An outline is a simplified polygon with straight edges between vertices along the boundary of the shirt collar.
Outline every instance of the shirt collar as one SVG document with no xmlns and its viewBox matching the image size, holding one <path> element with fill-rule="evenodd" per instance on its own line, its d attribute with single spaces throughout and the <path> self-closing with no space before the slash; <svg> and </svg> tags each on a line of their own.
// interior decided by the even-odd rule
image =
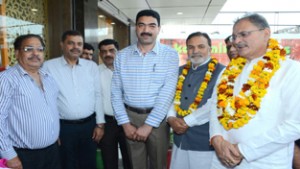
<svg viewBox="0 0 300 169">
<path fill-rule="evenodd" d="M 107 67 L 103 62 L 100 66 L 102 65 L 103 67 L 103 69 L 113 71 L 111 69 Z"/>
<path fill-rule="evenodd" d="M 61 63 L 64 65 L 69 65 L 64 56 L 64 54 L 61 58 Z M 76 65 L 77 65 L 81 66 L 82 64 L 82 59 L 80 58 L 78 58 Z"/>
<path fill-rule="evenodd" d="M 20 64 L 16 64 L 16 67 L 19 73 L 24 76 L 25 75 L 29 75 L 29 74 Z M 38 71 L 41 76 L 48 76 L 48 73 L 44 70 L 42 69 L 44 68 L 40 68 L 39 71 Z"/>
<path fill-rule="evenodd" d="M 160 43 L 156 42 L 152 50 L 149 52 L 147 53 L 155 53 L 153 54 L 158 55 L 159 49 L 159 47 Z M 142 52 L 140 50 L 137 45 L 136 43 L 134 46 L 134 52 L 139 54 L 139 56 L 143 56 Z"/>
</svg>

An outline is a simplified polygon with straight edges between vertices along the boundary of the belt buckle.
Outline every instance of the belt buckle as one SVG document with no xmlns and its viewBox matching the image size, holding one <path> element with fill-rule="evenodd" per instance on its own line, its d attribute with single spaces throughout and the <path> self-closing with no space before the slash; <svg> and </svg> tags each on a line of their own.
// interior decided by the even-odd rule
<svg viewBox="0 0 300 169">
<path fill-rule="evenodd" d="M 144 114 L 148 114 L 148 110 L 146 109 L 141 109 L 141 112 Z"/>
</svg>

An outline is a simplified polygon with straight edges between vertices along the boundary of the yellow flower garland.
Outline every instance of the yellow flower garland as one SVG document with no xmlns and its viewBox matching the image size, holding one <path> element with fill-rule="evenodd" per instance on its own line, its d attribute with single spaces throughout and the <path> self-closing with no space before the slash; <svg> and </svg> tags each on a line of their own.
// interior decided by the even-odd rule
<svg viewBox="0 0 300 169">
<path fill-rule="evenodd" d="M 234 58 L 226 68 L 222 75 L 220 83 L 219 82 L 217 92 L 218 98 L 218 102 L 217 107 L 219 116 L 218 117 L 219 121 L 223 126 L 226 130 L 235 129 L 242 127 L 249 122 L 252 118 L 254 118 L 257 112 L 260 108 L 260 104 L 262 99 L 265 95 L 269 86 L 269 82 L 273 76 L 280 67 L 280 61 L 285 60 L 285 55 L 286 53 L 284 49 L 280 48 L 278 42 L 274 39 L 270 39 L 268 49 L 262 60 L 259 61 L 254 65 L 252 70 L 246 83 L 244 83 L 241 90 L 237 96 L 233 96 L 233 92 L 235 80 L 237 76 L 241 73 L 246 63 L 246 58 L 240 57 Z"/>
<path fill-rule="evenodd" d="M 180 106 L 181 102 L 180 102 L 183 85 L 185 78 L 189 71 L 191 67 L 191 63 L 192 62 L 188 61 L 185 67 L 183 68 L 182 73 L 179 77 L 176 89 L 175 97 L 174 102 L 174 106 L 175 110 L 179 116 L 183 117 L 190 114 L 197 109 L 197 108 L 201 101 L 203 97 L 203 95 L 207 87 L 210 80 L 215 69 L 215 67 L 218 62 L 215 58 L 212 58 L 209 64 L 208 65 L 208 69 L 206 73 L 203 81 L 200 86 L 197 94 L 195 98 L 193 103 L 190 105 L 188 110 L 184 110 L 180 108 Z"/>
</svg>

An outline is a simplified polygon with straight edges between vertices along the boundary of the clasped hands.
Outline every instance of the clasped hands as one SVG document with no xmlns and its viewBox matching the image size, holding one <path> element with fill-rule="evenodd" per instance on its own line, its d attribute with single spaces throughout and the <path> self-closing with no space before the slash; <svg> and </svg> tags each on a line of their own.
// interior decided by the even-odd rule
<svg viewBox="0 0 300 169">
<path fill-rule="evenodd" d="M 183 118 L 173 117 L 168 117 L 168 120 L 167 120 L 169 124 L 173 130 L 176 134 L 184 134 L 188 128 L 189 127 L 185 122 Z"/>
<path fill-rule="evenodd" d="M 222 163 L 228 167 L 233 167 L 237 165 L 242 161 L 243 157 L 238 148 L 237 144 L 232 144 L 229 142 L 225 140 L 224 140 L 222 136 L 214 136 L 211 141 L 213 146 L 215 149 L 217 155 Z"/>
<path fill-rule="evenodd" d="M 151 132 L 153 127 L 149 125 L 145 124 L 139 127 L 138 128 L 131 124 L 132 123 L 127 123 L 122 125 L 126 136 L 129 139 L 133 141 L 137 141 L 144 142 L 146 141 Z"/>
</svg>

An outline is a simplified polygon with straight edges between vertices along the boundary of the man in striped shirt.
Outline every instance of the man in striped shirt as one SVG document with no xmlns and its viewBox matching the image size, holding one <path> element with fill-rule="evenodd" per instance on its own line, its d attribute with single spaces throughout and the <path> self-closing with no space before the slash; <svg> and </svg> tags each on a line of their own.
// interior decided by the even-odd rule
<svg viewBox="0 0 300 169">
<path fill-rule="evenodd" d="M 20 36 L 14 41 L 15 55 L 19 63 L 0 74 L 0 156 L 8 160 L 6 165 L 10 168 L 17 169 L 60 169 L 58 148 L 57 141 L 59 133 L 59 113 L 57 107 L 58 87 L 52 77 L 40 68 L 44 60 L 44 53 L 45 45 L 41 37 L 37 35 L 30 34 Z"/>
<path fill-rule="evenodd" d="M 174 95 L 178 72 L 178 54 L 174 49 L 155 41 L 160 30 L 160 16 L 156 11 L 150 10 L 142 10 L 137 14 L 136 21 L 136 33 L 138 40 L 137 44 L 132 45 L 122 50 L 118 53 L 114 63 L 115 69 L 112 81 L 112 104 L 118 124 L 123 126 L 129 147 L 129 152 L 134 169 L 146 169 L 148 165 L 147 163 L 149 158 L 151 168 L 160 169 L 166 168 L 167 155 L 167 151 L 169 143 L 169 128 L 165 121 L 165 117 L 170 106 Z"/>
</svg>

